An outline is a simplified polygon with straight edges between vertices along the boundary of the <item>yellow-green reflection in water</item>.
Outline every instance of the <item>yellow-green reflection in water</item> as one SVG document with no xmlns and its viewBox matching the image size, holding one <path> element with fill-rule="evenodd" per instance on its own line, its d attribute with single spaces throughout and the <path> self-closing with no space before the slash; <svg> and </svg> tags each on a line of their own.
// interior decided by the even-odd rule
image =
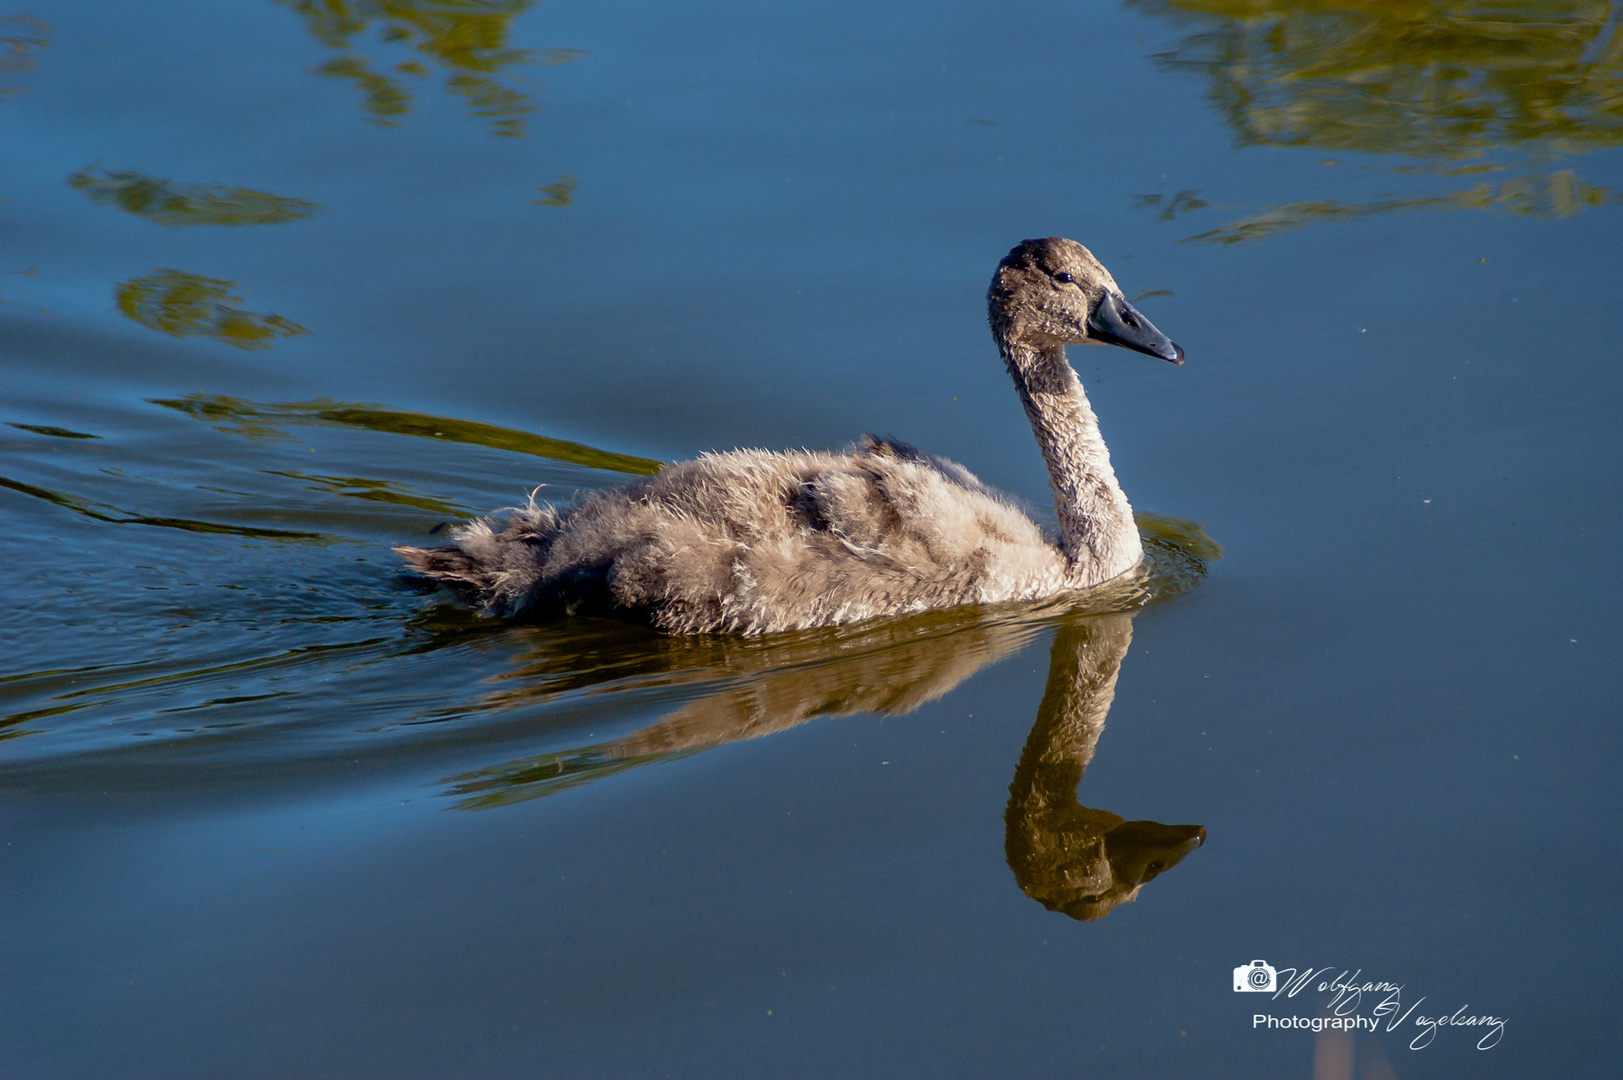
<svg viewBox="0 0 1623 1080">
<path fill-rule="evenodd" d="M 0 17 L 0 76 L 24 74 L 33 70 L 37 62 L 37 52 L 49 46 L 50 24 L 26 14 Z M 0 95 L 23 92 L 21 88 L 0 87 Z"/>
<path fill-rule="evenodd" d="M 1201 74 L 1210 82 L 1209 96 L 1242 146 L 1308 147 L 1337 152 L 1406 156 L 1420 160 L 1428 170 L 1447 174 L 1503 168 L 1495 162 L 1461 170 L 1458 163 L 1508 151 L 1534 162 L 1623 144 L 1623 36 L 1615 0 L 1128 0 L 1147 12 L 1194 28 L 1157 58 L 1169 68 Z M 1419 210 L 1495 209 L 1541 217 L 1560 217 L 1619 200 L 1617 195 L 1564 169 L 1435 196 L 1389 196 L 1359 204 L 1321 202 L 1284 204 L 1186 239 L 1230 244 L 1259 239 L 1315 221 Z"/>
<path fill-rule="evenodd" d="M 1353 220 L 1387 213 L 1423 210 L 1496 209 L 1513 214 L 1547 219 L 1567 217 L 1596 206 L 1623 203 L 1623 195 L 1585 182 L 1569 169 L 1552 173 L 1517 177 L 1496 185 L 1484 182 L 1467 190 L 1433 196 L 1396 196 L 1357 203 L 1330 201 L 1305 201 L 1277 205 L 1225 224 L 1220 228 L 1184 238 L 1186 242 L 1228 244 L 1253 242 L 1323 221 Z"/>
<path fill-rule="evenodd" d="M 259 403 L 222 395 L 193 394 L 179 399 L 150 399 L 152 404 L 174 409 L 215 426 L 219 430 L 252 439 L 271 440 L 287 438 L 283 428 L 293 425 L 318 425 L 344 427 L 474 445 L 550 459 L 630 475 L 652 475 L 663 465 L 655 460 L 610 452 L 581 444 L 479 422 L 392 409 L 364 403 L 347 403 L 325 399 L 288 403 Z"/>
<path fill-rule="evenodd" d="M 137 323 L 175 337 L 204 337 L 243 349 L 264 349 L 276 339 L 310 333 L 303 327 L 277 314 L 262 315 L 233 305 L 243 301 L 234 291 L 236 283 L 173 269 L 156 269 L 148 274 L 119 284 L 115 290 L 116 310 Z"/>
<path fill-rule="evenodd" d="M 404 490 L 397 483 L 361 477 L 333 476 L 309 473 L 299 470 L 264 470 L 265 475 L 276 476 L 295 481 L 308 490 L 326 493 L 342 497 L 409 507 L 437 514 L 463 516 L 467 514 L 466 508 L 450 501 L 417 494 Z"/>
<path fill-rule="evenodd" d="M 536 188 L 544 197 L 530 200 L 533 204 L 557 207 L 568 207 L 572 201 L 579 178 L 562 174 L 557 183 Z"/>
<path fill-rule="evenodd" d="M 444 87 L 465 100 L 471 114 L 489 121 L 494 134 L 508 138 L 525 134 L 525 117 L 538 108 L 531 95 L 501 83 L 493 76 L 514 65 L 534 62 L 558 64 L 571 62 L 586 54 L 581 50 L 564 48 L 533 50 L 509 48 L 507 44 L 512 22 L 536 5 L 537 0 L 275 0 L 299 14 L 312 38 L 339 54 L 313 69 L 316 74 L 351 81 L 363 94 L 363 108 L 373 123 L 393 127 L 409 109 L 413 96 L 409 83 L 426 78 L 435 67 L 445 74 Z M 405 59 L 380 67 L 358 52 L 357 41 L 364 39 L 410 51 Z"/>
<path fill-rule="evenodd" d="M 1561 152 L 1623 144 L 1623 45 L 1613 0 L 1145 0 L 1139 6 L 1150 14 L 1191 17 L 1201 27 L 1160 57 L 1169 66 L 1202 72 L 1211 80 L 1211 96 L 1242 145 L 1277 145 L 1429 157 L 1462 157 L 1509 143 L 1542 142 Z"/>
<path fill-rule="evenodd" d="M 128 170 L 96 170 L 91 166 L 74 173 L 67 182 L 95 202 L 116 207 L 151 222 L 172 227 L 203 225 L 230 226 L 276 224 L 308 217 L 321 209 L 317 203 L 240 187 L 177 182 Z"/>
</svg>

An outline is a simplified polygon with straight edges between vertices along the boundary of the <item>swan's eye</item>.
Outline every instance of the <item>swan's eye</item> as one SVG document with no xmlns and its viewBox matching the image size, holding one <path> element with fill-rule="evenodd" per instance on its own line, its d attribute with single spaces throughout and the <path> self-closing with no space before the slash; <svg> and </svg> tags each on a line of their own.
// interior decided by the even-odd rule
<svg viewBox="0 0 1623 1080">
<path fill-rule="evenodd" d="M 1067 284 L 1071 283 L 1075 280 L 1073 276 L 1070 272 L 1063 272 L 1054 273 L 1053 279 L 1056 283 Z"/>
</svg>

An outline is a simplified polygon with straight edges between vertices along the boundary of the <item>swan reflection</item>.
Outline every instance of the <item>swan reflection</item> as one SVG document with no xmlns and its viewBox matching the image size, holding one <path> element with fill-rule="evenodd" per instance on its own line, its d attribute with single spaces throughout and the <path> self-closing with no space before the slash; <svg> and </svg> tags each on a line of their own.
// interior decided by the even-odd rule
<svg viewBox="0 0 1623 1080">
<path fill-rule="evenodd" d="M 1080 805 L 1076 792 L 1103 732 L 1121 666 L 1131 640 L 1131 616 L 1120 614 L 1093 619 L 1069 621 L 1059 625 L 1052 648 L 1047 688 L 1012 782 L 1006 814 L 1005 855 L 1023 891 L 1046 907 L 1081 920 L 1100 919 L 1118 905 L 1135 901 L 1143 884 L 1174 866 L 1204 841 L 1206 830 L 1200 825 L 1167 825 L 1152 821 L 1128 821 L 1112 812 Z"/>
<path fill-rule="evenodd" d="M 37 64 L 38 52 L 50 46 L 51 25 L 28 14 L 11 14 L 0 18 L 0 76 L 24 74 L 33 71 Z M 0 95 L 21 92 L 19 87 L 0 87 Z"/>
<path fill-rule="evenodd" d="M 1104 593 L 1088 593 L 1091 615 L 1066 612 L 1066 601 L 1004 609 L 961 609 L 864 627 L 811 631 L 767 638 L 666 636 L 655 639 L 655 651 L 633 669 L 558 679 L 552 650 L 537 650 L 504 674 L 481 708 L 506 709 L 568 691 L 611 683 L 620 696 L 651 688 L 695 687 L 695 696 L 654 723 L 618 738 L 534 756 L 447 778 L 449 793 L 463 809 L 491 808 L 547 795 L 646 764 L 790 729 L 814 717 L 869 713 L 901 716 L 945 695 L 982 668 L 1017 653 L 1048 628 L 1055 630 L 1047 688 L 1012 782 L 1005 816 L 1007 860 L 1022 891 L 1051 909 L 1088 921 L 1136 899 L 1143 885 L 1179 862 L 1206 838 L 1203 827 L 1133 820 L 1079 803 L 1076 788 L 1096 750 L 1131 637 L 1132 611 L 1190 587 L 1219 549 L 1192 524 L 1146 518 L 1144 533 L 1149 559 L 1144 572 Z"/>
</svg>

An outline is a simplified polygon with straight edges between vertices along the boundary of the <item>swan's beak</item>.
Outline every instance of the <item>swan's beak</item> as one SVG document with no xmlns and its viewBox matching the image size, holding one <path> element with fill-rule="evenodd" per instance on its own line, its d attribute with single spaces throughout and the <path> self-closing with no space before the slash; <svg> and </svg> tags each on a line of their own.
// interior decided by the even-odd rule
<svg viewBox="0 0 1623 1080">
<path fill-rule="evenodd" d="M 1183 364 L 1184 351 L 1163 334 L 1127 301 L 1107 291 L 1086 322 L 1090 340 L 1117 345 L 1167 360 L 1174 364 Z"/>
</svg>

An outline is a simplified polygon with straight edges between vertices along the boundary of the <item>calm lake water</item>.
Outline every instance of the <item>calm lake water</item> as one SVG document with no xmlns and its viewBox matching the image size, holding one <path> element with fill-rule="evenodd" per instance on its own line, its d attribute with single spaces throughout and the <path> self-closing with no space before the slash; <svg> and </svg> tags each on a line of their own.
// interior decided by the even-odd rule
<svg viewBox="0 0 1623 1080">
<path fill-rule="evenodd" d="M 1323 1080 L 1617 1075 L 1619 739 L 1623 181 L 1623 33 L 1619 0 L 1141 0 L 1125 3 L 657 4 L 513 0 L 225 0 L 139 5 L 79 1 L 0 12 L 0 541 L 13 613 L 0 631 L 0 1073 L 7 1077 L 1298 1077 Z M 498 623 L 401 574 L 389 548 L 524 499 L 592 492 L 714 447 L 837 447 L 874 430 L 949 456 L 1053 518 L 1041 461 L 985 327 L 985 282 L 1014 242 L 1053 233 L 1086 242 L 1190 360 L 1180 369 L 1120 350 L 1073 349 L 1126 489 L 1158 544 L 1155 573 L 1139 593 L 755 639 L 675 639 L 617 622 Z M 1276 994 L 1234 991 L 1255 959 L 1274 967 Z"/>
</svg>

